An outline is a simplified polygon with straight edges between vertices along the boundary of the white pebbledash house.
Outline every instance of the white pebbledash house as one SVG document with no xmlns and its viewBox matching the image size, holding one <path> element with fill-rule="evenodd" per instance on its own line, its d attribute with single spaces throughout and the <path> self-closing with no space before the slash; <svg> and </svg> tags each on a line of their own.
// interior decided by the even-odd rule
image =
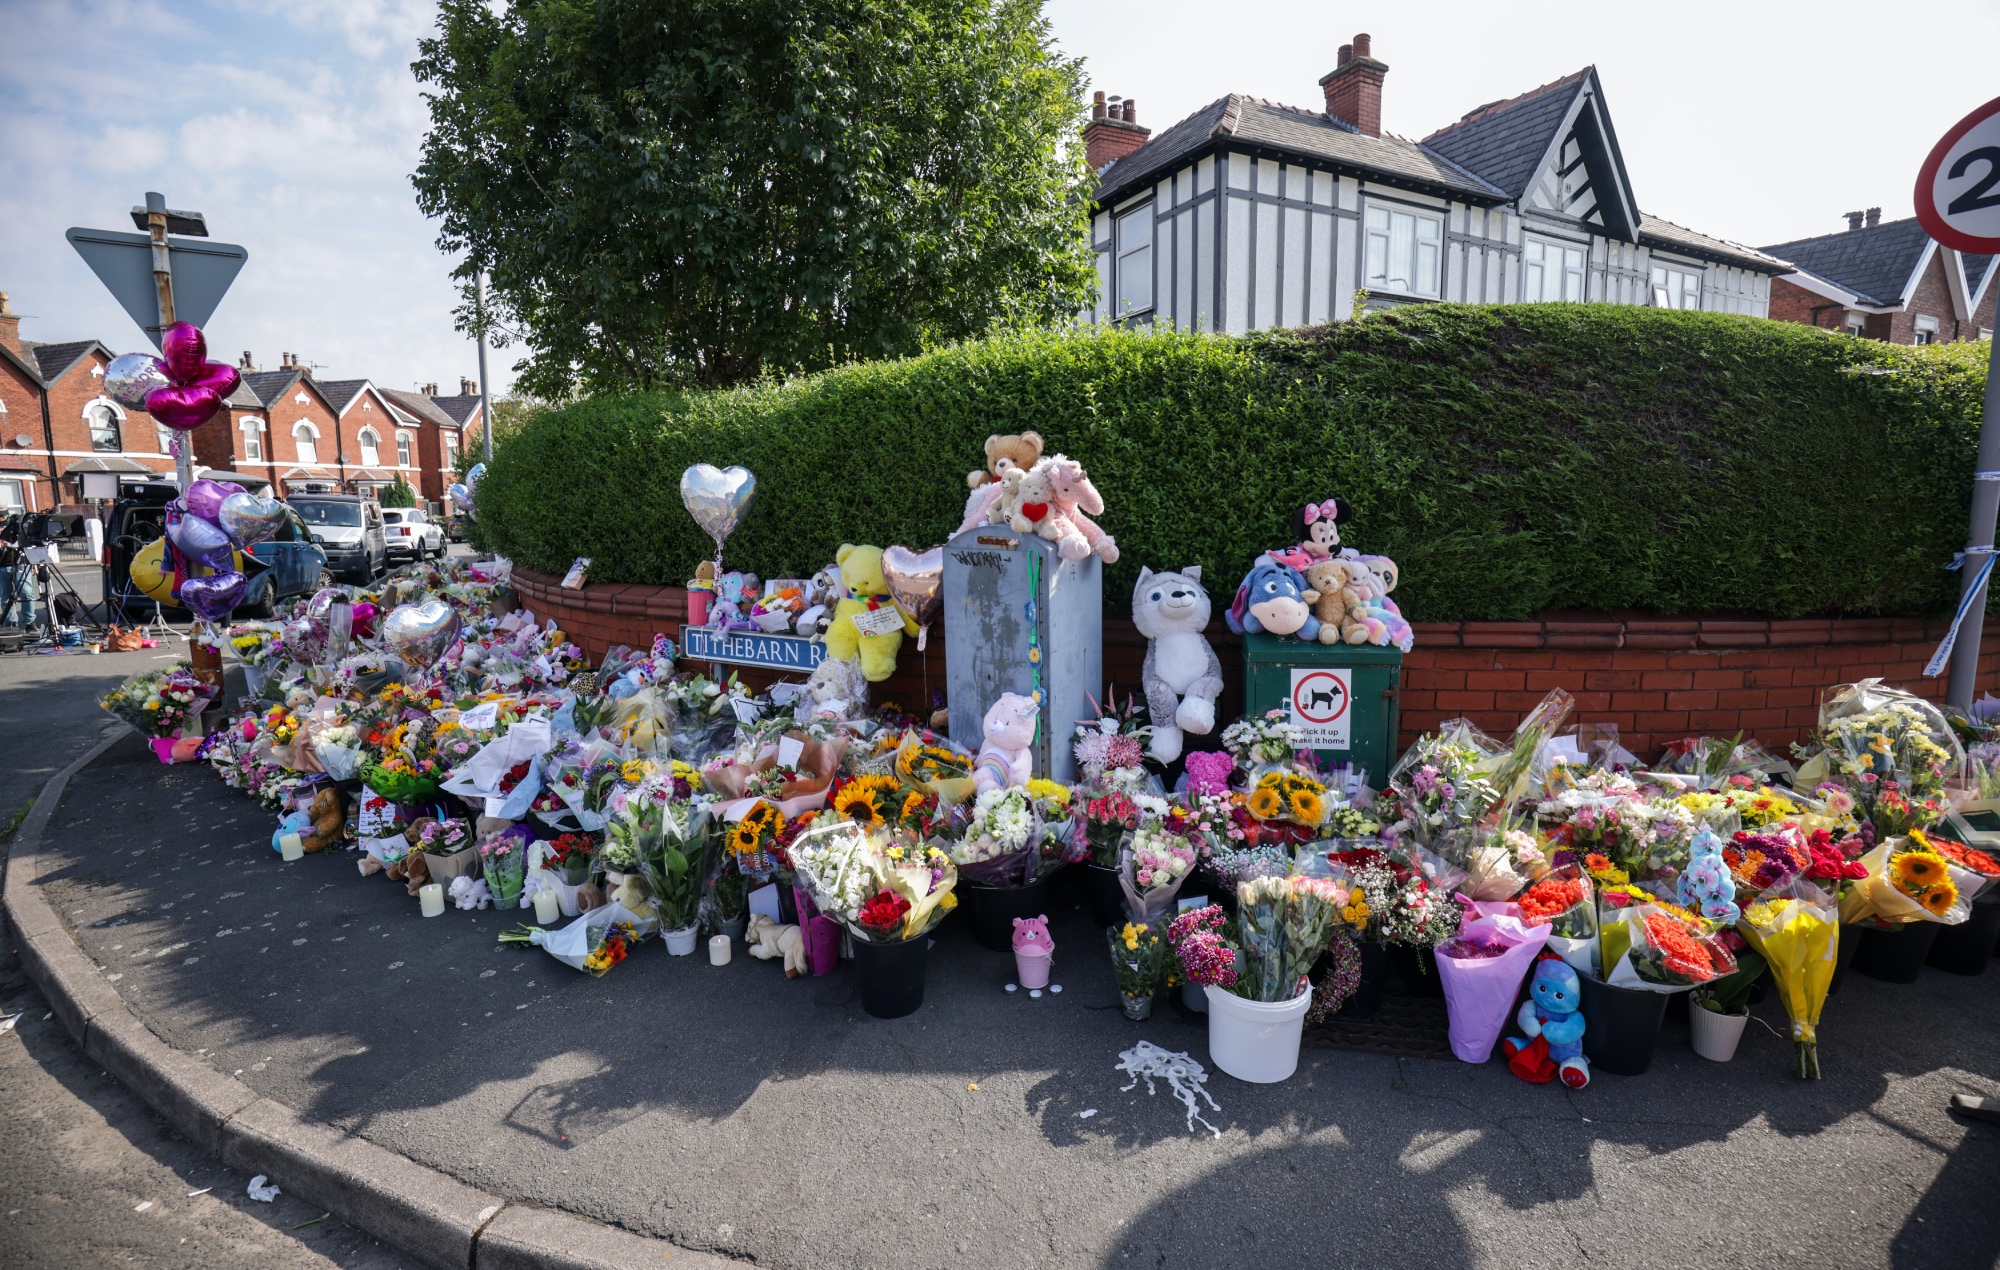
<svg viewBox="0 0 2000 1270">
<path fill-rule="evenodd" d="M 1337 68 L 1321 80 L 1327 109 L 1317 113 L 1231 93 L 1153 137 L 1137 123 L 1135 102 L 1097 95 L 1083 136 L 1097 182 L 1093 220 L 1100 293 L 1090 319 L 1233 332 L 1348 318 L 1359 292 L 1370 309 L 1426 300 L 1498 303 L 1587 300 L 1767 316 L 1772 278 L 1792 269 L 1782 260 L 1645 215 L 1638 208 L 1594 67 L 1511 99 L 1482 106 L 1418 142 L 1381 133 L 1379 108 L 1386 65 L 1372 58 L 1368 34 L 1341 48 Z"/>
</svg>

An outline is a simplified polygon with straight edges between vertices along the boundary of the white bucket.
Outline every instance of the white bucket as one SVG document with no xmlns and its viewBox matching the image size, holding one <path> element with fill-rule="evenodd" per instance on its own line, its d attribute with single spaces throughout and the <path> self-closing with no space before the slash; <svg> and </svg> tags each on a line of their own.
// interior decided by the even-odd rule
<svg viewBox="0 0 2000 1270">
<path fill-rule="evenodd" d="M 1296 1070 L 1301 1043 L 1304 1017 L 1312 999 L 1310 988 L 1288 1002 L 1269 1003 L 1254 1002 L 1215 986 L 1205 987 L 1208 1008 L 1210 1058 L 1221 1071 L 1249 1083 L 1276 1083 L 1288 1079 Z"/>
<path fill-rule="evenodd" d="M 1690 1001 L 1689 1008 L 1692 1048 L 1702 1057 L 1718 1062 L 1727 1062 L 1732 1059 L 1747 1025 L 1749 1016 L 1747 1012 L 1736 1015 L 1725 1015 L 1706 1009 L 1697 1001 Z"/>
<path fill-rule="evenodd" d="M 699 929 L 698 925 L 692 925 L 678 930 L 669 930 L 664 933 L 664 938 L 669 954 L 675 956 L 689 956 L 695 951 Z"/>
</svg>

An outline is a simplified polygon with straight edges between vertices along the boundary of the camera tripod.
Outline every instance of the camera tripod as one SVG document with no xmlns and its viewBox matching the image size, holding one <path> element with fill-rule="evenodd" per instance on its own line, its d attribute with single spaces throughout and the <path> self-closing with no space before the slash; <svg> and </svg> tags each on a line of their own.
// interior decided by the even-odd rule
<svg viewBox="0 0 2000 1270">
<path fill-rule="evenodd" d="M 31 565 L 34 569 L 37 597 L 42 606 L 41 633 L 32 643 L 53 647 L 60 647 L 58 609 L 66 611 L 77 625 L 87 625 L 101 635 L 104 629 L 102 623 L 90 618 L 91 608 L 83 600 L 56 562 L 56 548 L 48 543 L 22 549 L 19 568 Z"/>
</svg>

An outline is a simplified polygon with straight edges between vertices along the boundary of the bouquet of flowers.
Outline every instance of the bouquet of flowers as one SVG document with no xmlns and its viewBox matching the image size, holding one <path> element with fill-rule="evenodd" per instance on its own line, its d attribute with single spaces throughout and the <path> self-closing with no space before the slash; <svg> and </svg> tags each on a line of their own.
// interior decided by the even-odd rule
<svg viewBox="0 0 2000 1270">
<path fill-rule="evenodd" d="M 1121 996 L 1121 1006 L 1127 1018 L 1140 1021 L 1150 1016 L 1154 997 L 1161 987 L 1170 986 L 1166 955 L 1169 947 L 1160 923 L 1128 922 L 1121 928 L 1107 928 L 1106 934 Z"/>
<path fill-rule="evenodd" d="M 560 875 L 565 884 L 575 886 L 588 881 L 595 862 L 597 844 L 595 839 L 580 833 L 565 833 L 548 842 L 546 860 L 549 868 Z"/>
<path fill-rule="evenodd" d="M 1233 895 L 1240 882 L 1253 878 L 1286 876 L 1292 869 L 1292 854 L 1290 848 L 1275 844 L 1262 844 L 1253 846 L 1226 846 L 1215 849 L 1206 862 L 1207 871 L 1217 884 Z"/>
<path fill-rule="evenodd" d="M 1349 899 L 1349 887 L 1333 878 L 1298 877 L 1253 879 L 1238 885 L 1236 931 L 1241 969 L 1233 990 L 1250 1001 L 1273 1002 L 1291 1000 L 1304 989 L 1307 972 L 1318 957 Z"/>
<path fill-rule="evenodd" d="M 1640 906 L 1625 924 L 1632 937 L 1628 963 L 1641 980 L 1664 986 L 1700 985 L 1736 972 L 1736 960 L 1700 919 L 1671 911 L 1663 904 Z"/>
<path fill-rule="evenodd" d="M 380 756 L 363 761 L 359 773 L 367 785 L 392 801 L 402 804 L 420 804 L 435 800 L 450 769 L 450 763 L 439 752 L 439 726 L 431 716 L 421 715 L 417 719 L 379 725 L 367 734 L 367 743 Z"/>
<path fill-rule="evenodd" d="M 101 700 L 100 705 L 148 737 L 161 738 L 178 736 L 187 720 L 201 711 L 214 696 L 214 689 L 194 676 L 187 662 L 181 662 L 166 670 L 149 670 L 131 677 Z"/>
<path fill-rule="evenodd" d="M 1924 839 L 1930 848 L 1946 859 L 1950 875 L 1960 894 L 1969 902 L 2000 878 L 2000 863 L 1988 854 L 1933 835 L 1925 835 Z"/>
<path fill-rule="evenodd" d="M 1326 788 L 1318 781 L 1291 771 L 1268 771 L 1258 777 L 1254 786 L 1246 795 L 1245 806 L 1251 816 L 1260 821 L 1287 821 L 1309 830 L 1317 830 L 1326 818 Z"/>
<path fill-rule="evenodd" d="M 702 885 L 710 871 L 710 854 L 715 836 L 709 814 L 695 803 L 676 797 L 675 777 L 655 772 L 636 787 L 614 795 L 607 827 L 613 837 L 626 834 L 634 844 L 641 873 L 653 895 L 663 930 L 680 931 L 697 924 Z"/>
<path fill-rule="evenodd" d="M 1740 732 L 1731 739 L 1704 736 L 1686 738 L 1666 745 L 1660 770 L 1685 776 L 1697 791 L 1717 790 L 1741 781 L 1746 785 L 1752 784 L 1748 776 L 1772 764 L 1771 756 L 1755 741 L 1745 743 Z"/>
<path fill-rule="evenodd" d="M 1329 861 L 1365 901 L 1367 935 L 1381 942 L 1417 947 L 1435 947 L 1456 935 L 1460 924 L 1460 908 L 1446 893 L 1431 887 L 1421 868 L 1374 848 L 1361 848 L 1329 854 Z"/>
<path fill-rule="evenodd" d="M 898 942 L 923 936 L 955 906 L 956 870 L 949 857 L 936 847 L 906 840 L 883 826 L 865 826 L 843 818 L 822 817 L 796 839 L 790 850 L 797 874 L 822 912 L 848 924 L 855 937 L 875 942 Z"/>
<path fill-rule="evenodd" d="M 1460 887 L 1462 893 L 1474 901 L 1504 901 L 1512 898 L 1531 882 L 1549 871 L 1550 863 L 1535 835 L 1526 829 L 1504 822 L 1476 834 L 1465 858 L 1466 877 Z"/>
<path fill-rule="evenodd" d="M 1449 1040 L 1454 1054 L 1465 1062 L 1486 1062 L 1514 1007 L 1522 983 L 1549 938 L 1552 922 L 1527 923 L 1516 904 L 1459 900 L 1465 912 L 1458 935 L 1438 946 L 1435 961 L 1447 1005 Z"/>
<path fill-rule="evenodd" d="M 900 783 L 925 786 L 937 795 L 942 802 L 957 805 L 969 801 L 973 793 L 972 768 L 975 763 L 971 754 L 942 735 L 929 730 L 912 728 L 903 732 L 894 752 L 893 770 Z"/>
<path fill-rule="evenodd" d="M 1120 880 L 1129 917 L 1148 926 L 1159 926 L 1197 860 L 1197 850 L 1190 840 L 1193 818 L 1182 808 L 1172 806 L 1164 817 L 1145 816 L 1125 837 L 1119 855 Z"/>
<path fill-rule="evenodd" d="M 454 855 L 473 845 L 472 827 L 462 818 L 423 820 L 415 826 L 416 837 L 415 846 L 425 854 L 439 856 Z"/>
<path fill-rule="evenodd" d="M 1499 745 L 1469 722 L 1461 719 L 1447 722 L 1440 733 L 1422 735 L 1391 770 L 1388 783 L 1396 793 L 1410 833 L 1421 844 L 1434 850 L 1460 838 L 1501 801 L 1502 792 L 1491 779 L 1502 755 Z"/>
<path fill-rule="evenodd" d="M 1152 729 L 1141 721 L 1144 712 L 1135 695 L 1120 706 L 1115 697 L 1107 698 L 1108 709 L 1100 708 L 1097 719 L 1079 724 L 1072 740 L 1073 754 L 1086 782 L 1134 790 L 1144 783 L 1145 746 Z"/>
<path fill-rule="evenodd" d="M 1255 718 L 1245 716 L 1225 727 L 1219 740 L 1241 771 L 1251 772 L 1272 767 L 1288 767 L 1293 763 L 1301 737 L 1300 729 L 1290 722 L 1289 711 L 1280 707 Z"/>
<path fill-rule="evenodd" d="M 1035 880 L 1043 854 L 1043 828 L 1034 800 L 1025 788 L 1007 787 L 983 792 L 976 797 L 960 836 L 949 848 L 950 857 L 964 879 L 985 886 L 1023 886 Z"/>
<path fill-rule="evenodd" d="M 1127 833 L 1139 823 L 1142 807 L 1133 795 L 1115 791 L 1092 797 L 1084 797 L 1075 818 L 1080 852 L 1075 858 L 1103 867 L 1116 867 L 1119 850 Z"/>
<path fill-rule="evenodd" d="M 1367 812 L 1358 807 L 1344 803 L 1336 805 L 1330 805 L 1320 827 L 1322 836 L 1337 839 L 1349 839 L 1375 836 L 1381 831 L 1381 823 Z"/>
<path fill-rule="evenodd" d="M 1969 903 L 1960 894 L 1946 857 L 1936 851 L 1922 831 L 1913 831 L 1907 836 L 1885 840 L 1859 860 L 1867 875 L 1851 886 L 1839 901 L 1841 921 L 1851 924 L 1873 919 L 1884 926 L 1923 920 L 1954 926 L 1965 921 L 1970 914 Z"/>
<path fill-rule="evenodd" d="M 632 920 L 593 920 L 592 914 L 586 914 L 576 921 L 555 930 L 523 925 L 499 935 L 499 943 L 515 947 L 542 946 L 560 961 L 595 977 L 601 977 L 612 967 L 625 959 L 630 949 L 642 936 Z"/>
<path fill-rule="evenodd" d="M 1591 879 L 1575 863 L 1548 870 L 1516 898 L 1524 926 L 1549 926 L 1547 946 L 1582 974 L 1597 974 L 1599 926 Z"/>
<path fill-rule="evenodd" d="M 1930 823 L 1943 814 L 1945 787 L 1961 777 L 1965 755 L 1948 722 L 1936 707 L 1909 693 L 1883 686 L 1878 678 L 1836 688 L 1822 704 L 1817 737 L 1823 753 L 1800 769 L 1797 783 L 1809 785 L 1818 781 L 1822 772 L 1845 783 L 1881 836 L 1889 837 Z"/>
<path fill-rule="evenodd" d="M 1782 998 L 1791 1022 L 1800 1078 L 1819 1079 L 1816 1028 L 1836 966 L 1839 917 L 1833 898 L 1803 879 L 1795 879 L 1765 894 L 1744 909 L 1740 930 L 1764 960 Z"/>
<path fill-rule="evenodd" d="M 228 643 L 238 658 L 246 667 L 263 668 L 271 659 L 271 651 L 278 634 L 278 627 L 267 623 L 253 622 L 232 625 L 228 631 Z"/>
<path fill-rule="evenodd" d="M 330 721 L 324 724 L 315 723 L 310 732 L 313 752 L 327 775 L 338 782 L 353 778 L 364 753 L 358 727 L 351 723 Z"/>
<path fill-rule="evenodd" d="M 516 826 L 493 837 L 479 847 L 483 875 L 491 891 L 496 907 L 515 907 L 520 901 L 525 880 L 527 844 L 532 841 L 532 835 L 524 828 Z"/>
</svg>

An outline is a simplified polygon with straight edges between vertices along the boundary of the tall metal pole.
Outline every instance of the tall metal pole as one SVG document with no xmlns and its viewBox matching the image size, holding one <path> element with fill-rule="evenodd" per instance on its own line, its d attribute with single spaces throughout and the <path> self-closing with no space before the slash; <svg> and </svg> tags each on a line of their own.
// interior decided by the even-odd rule
<svg viewBox="0 0 2000 1270">
<path fill-rule="evenodd" d="M 1963 621 L 1952 650 L 1946 703 L 1963 709 L 1969 708 L 1973 696 L 1987 601 L 1986 562 L 1992 556 L 1995 538 L 1996 512 L 2000 512 L 2000 333 L 1990 341 L 1989 366 L 1984 401 L 1984 412 L 1976 462 L 1967 545 L 1962 568 L 1961 607 L 1975 590 L 1979 591 Z"/>
<path fill-rule="evenodd" d="M 488 385 L 483 297 L 483 271 L 476 275 L 476 314 L 478 321 L 478 364 L 482 427 L 484 446 L 484 458 L 489 464 L 493 457 L 493 434 L 494 430 Z"/>
<path fill-rule="evenodd" d="M 176 322 L 172 285 L 171 259 L 167 238 L 167 210 L 163 194 L 148 191 L 145 195 L 149 236 L 151 240 L 152 268 L 157 289 L 159 318 L 162 341 L 166 328 Z M 192 482 L 192 437 L 185 433 L 177 433 L 176 473 L 179 487 L 184 497 Z"/>
</svg>

